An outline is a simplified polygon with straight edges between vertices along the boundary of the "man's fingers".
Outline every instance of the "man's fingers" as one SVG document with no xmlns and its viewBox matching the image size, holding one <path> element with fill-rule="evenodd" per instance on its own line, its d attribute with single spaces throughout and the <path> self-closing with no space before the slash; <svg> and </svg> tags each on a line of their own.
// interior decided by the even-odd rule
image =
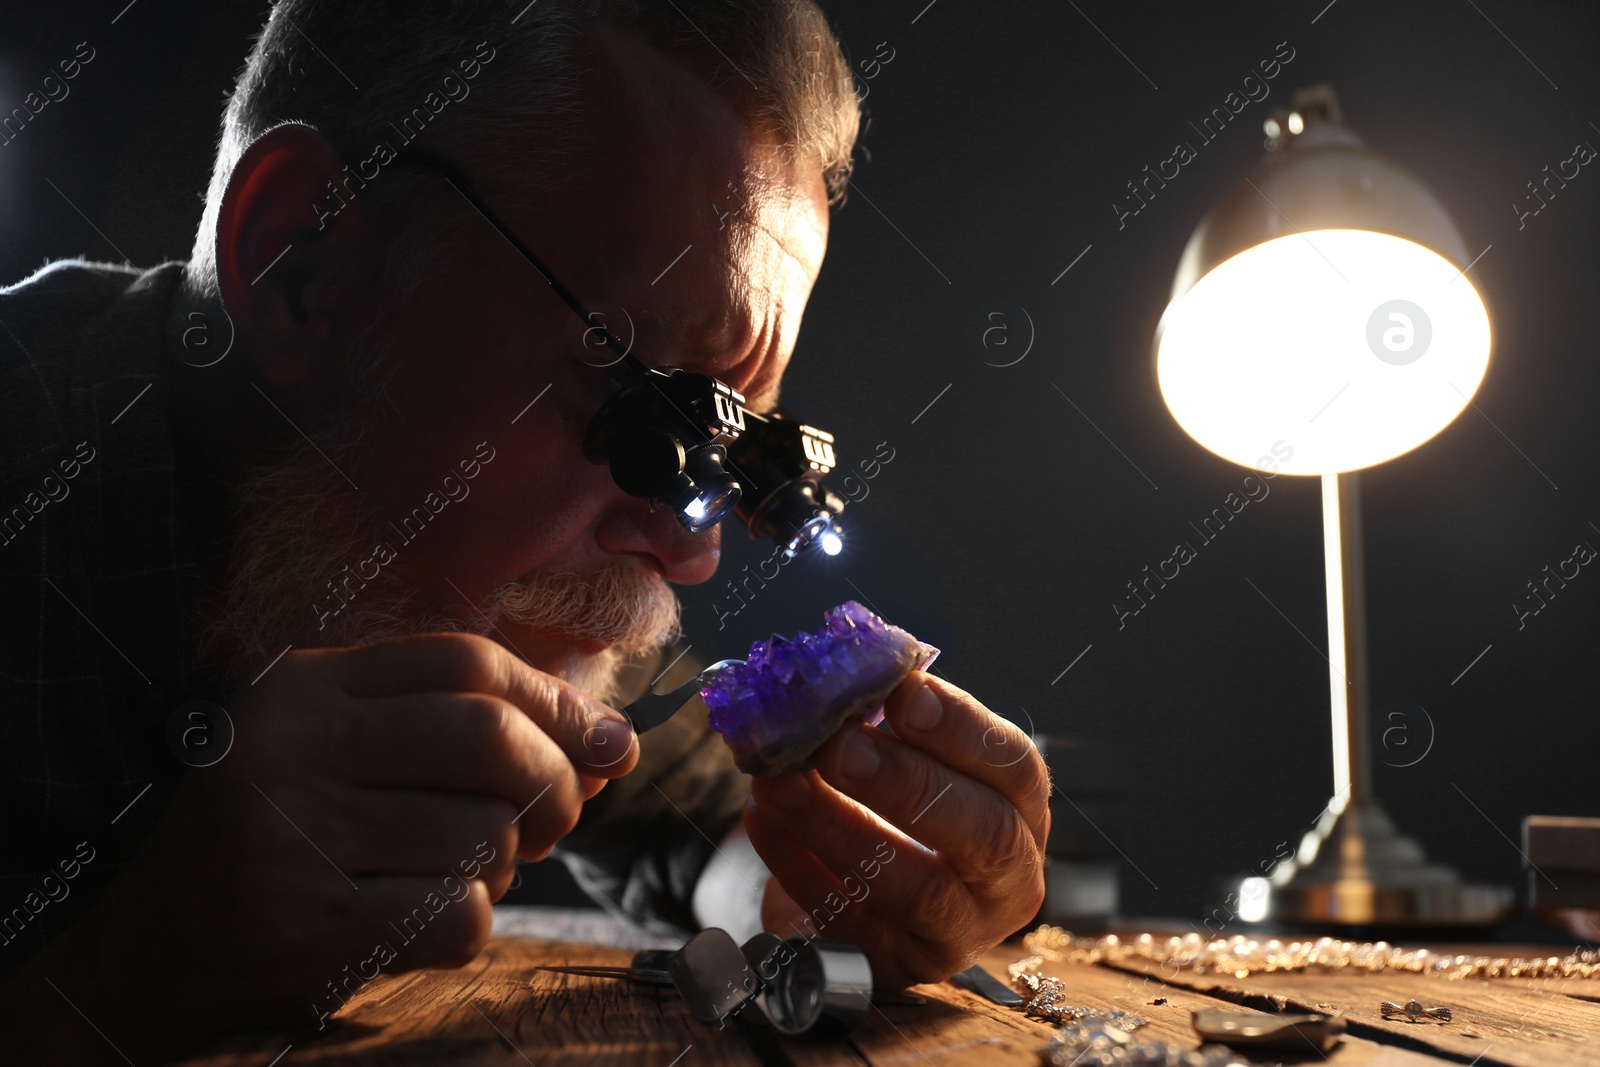
<svg viewBox="0 0 1600 1067">
<path fill-rule="evenodd" d="M 494 898 L 500 897 L 511 884 L 519 841 L 514 808 L 506 801 L 474 794 L 401 789 L 373 789 L 337 784 L 313 793 L 273 788 L 274 802 L 322 849 L 335 866 L 357 881 L 365 877 L 434 875 L 456 881 L 480 877 Z"/>
<path fill-rule="evenodd" d="M 1026 732 L 994 714 L 968 693 L 933 675 L 915 671 L 887 698 L 884 717 L 896 736 L 971 779 L 988 786 L 1007 797 L 1023 815 L 1035 833 L 1036 843 L 1042 848 L 1049 797 L 1049 776 L 1042 757 Z"/>
<path fill-rule="evenodd" d="M 590 698 L 569 683 L 532 668 L 493 640 L 469 634 L 440 633 L 408 636 L 329 654 L 338 656 L 334 673 L 340 685 L 354 697 L 368 698 L 434 691 L 477 693 L 498 697 L 517 706 L 558 744 L 578 770 L 593 777 L 614 778 L 627 774 L 638 760 L 637 744 L 631 727 L 620 712 Z"/>
<path fill-rule="evenodd" d="M 783 937 L 846 939 L 845 933 L 857 934 L 865 904 L 851 900 L 840 880 L 789 831 L 782 822 L 758 806 L 744 822 L 752 845 L 763 859 L 772 875 L 807 915 L 791 922 L 793 928 L 774 932 Z M 864 928 L 869 931 L 877 924 L 867 923 Z"/>
<path fill-rule="evenodd" d="M 927 939 L 948 938 L 950 931 L 969 924 L 976 906 L 965 885 L 939 857 L 926 853 L 819 780 L 811 771 L 752 780 L 758 818 L 772 821 L 800 843 L 830 873 L 841 895 L 858 902 L 871 901 L 870 907 L 881 915 L 893 915 L 896 926 Z M 821 895 L 815 898 L 795 897 L 808 907 L 824 903 Z"/>
<path fill-rule="evenodd" d="M 509 702 L 489 695 L 445 692 L 408 694 L 352 702 L 327 717 L 327 752 L 317 754 L 330 775 L 363 786 L 452 790 L 490 794 L 503 799 L 519 810 L 539 796 L 545 809 L 565 810 L 575 822 L 582 797 L 579 775 L 568 758 L 543 731 Z"/>
<path fill-rule="evenodd" d="M 817 766 L 825 782 L 902 830 L 906 835 L 936 850 L 963 881 L 991 891 L 1004 886 L 1041 851 L 1036 833 L 1006 796 L 944 765 L 931 756 L 879 729 L 852 723 L 839 731 L 817 754 Z"/>
<path fill-rule="evenodd" d="M 900 916 L 878 909 L 879 900 L 850 901 L 842 884 L 820 860 L 808 851 L 808 845 L 763 811 L 759 804 L 744 821 L 752 844 L 763 858 L 776 881 L 805 914 L 786 920 L 787 928 L 771 930 L 780 937 L 825 938 L 851 942 L 862 948 L 872 961 L 875 987 L 894 990 L 918 982 L 943 980 L 966 964 L 953 962 L 939 941 L 921 937 L 903 929 Z"/>
<path fill-rule="evenodd" d="M 306 653 L 333 657 L 334 678 L 352 696 L 365 698 L 435 690 L 498 692 L 508 687 L 512 663 L 522 664 L 502 646 L 486 637 L 456 632 L 405 635 L 349 649 Z"/>
<path fill-rule="evenodd" d="M 381 967 L 382 973 L 395 974 L 426 967 L 460 967 L 472 961 L 488 942 L 492 925 L 492 907 L 489 891 L 480 880 L 446 884 L 445 877 L 401 877 L 363 878 L 358 884 L 362 915 L 372 932 L 373 944 L 364 959 L 348 961 L 351 971 L 366 979 Z"/>
</svg>

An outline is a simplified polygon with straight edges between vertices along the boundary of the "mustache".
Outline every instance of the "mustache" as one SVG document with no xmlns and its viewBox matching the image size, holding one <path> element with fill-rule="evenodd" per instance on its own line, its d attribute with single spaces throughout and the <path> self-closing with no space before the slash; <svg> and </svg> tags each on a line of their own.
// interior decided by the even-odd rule
<svg viewBox="0 0 1600 1067">
<path fill-rule="evenodd" d="M 636 560 L 631 559 L 584 572 L 561 571 L 537 572 L 518 580 L 501 584 L 490 593 L 483 614 L 494 624 L 505 623 L 607 644 L 627 653 L 643 653 L 657 648 L 681 635 L 681 603 L 669 583 Z"/>
</svg>

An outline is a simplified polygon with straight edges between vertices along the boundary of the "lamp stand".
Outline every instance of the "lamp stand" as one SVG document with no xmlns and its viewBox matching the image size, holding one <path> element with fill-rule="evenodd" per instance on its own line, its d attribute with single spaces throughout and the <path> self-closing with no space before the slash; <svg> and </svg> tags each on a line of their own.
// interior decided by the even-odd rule
<svg viewBox="0 0 1600 1067">
<path fill-rule="evenodd" d="M 1322 475 L 1334 764 L 1334 796 L 1313 829 L 1305 835 L 1295 857 L 1278 868 L 1270 879 L 1247 879 L 1239 888 L 1242 918 L 1295 923 L 1402 928 L 1492 925 L 1509 917 L 1515 894 L 1507 887 L 1464 884 L 1453 868 L 1429 862 L 1419 842 L 1399 832 L 1373 796 L 1371 740 L 1359 475 L 1352 473 Z"/>
</svg>

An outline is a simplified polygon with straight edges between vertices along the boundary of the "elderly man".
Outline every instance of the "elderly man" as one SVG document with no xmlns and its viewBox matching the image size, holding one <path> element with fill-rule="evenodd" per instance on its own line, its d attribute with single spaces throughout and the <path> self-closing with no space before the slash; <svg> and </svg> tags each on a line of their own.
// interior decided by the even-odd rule
<svg viewBox="0 0 1600 1067">
<path fill-rule="evenodd" d="M 889 698 L 886 730 L 854 725 L 832 738 L 810 770 L 750 782 L 704 723 L 682 716 L 639 741 L 622 714 L 624 668 L 657 652 L 678 624 L 672 584 L 704 582 L 718 567 L 719 530 L 691 534 L 584 457 L 583 430 L 614 388 L 584 324 L 489 219 L 499 220 L 592 307 L 625 309 L 640 359 L 717 376 L 759 412 L 773 408 L 849 169 L 860 117 L 849 70 L 820 11 L 808 0 L 542 0 L 538 4 L 279 1 L 232 94 L 192 259 L 147 270 L 58 262 L 0 295 L 5 490 L 3 688 L 5 827 L 0 879 L 0 1004 L 7 1044 L 59 1062 L 150 1062 L 232 1029 L 282 1023 L 326 1027 L 356 986 L 379 973 L 467 964 L 483 946 L 517 861 L 560 855 L 601 901 L 643 923 L 798 931 L 860 943 L 884 988 L 948 977 L 1033 916 L 1041 900 L 1049 779 L 1027 738 L 956 687 L 916 671 Z M 223 758 L 180 761 L 173 711 L 198 696 L 223 705 L 236 732 Z M 865 892 L 841 887 L 870 860 Z"/>
</svg>

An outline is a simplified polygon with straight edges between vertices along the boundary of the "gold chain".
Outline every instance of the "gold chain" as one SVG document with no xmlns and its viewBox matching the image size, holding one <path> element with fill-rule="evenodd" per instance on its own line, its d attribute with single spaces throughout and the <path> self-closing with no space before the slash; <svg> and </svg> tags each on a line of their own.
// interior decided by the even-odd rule
<svg viewBox="0 0 1600 1067">
<path fill-rule="evenodd" d="M 1207 940 L 1194 933 L 1163 938 L 1144 933 L 1125 941 L 1113 933 L 1097 938 L 1080 937 L 1060 927 L 1043 925 L 1023 937 L 1026 951 L 1057 962 L 1097 964 L 1103 962 L 1146 961 L 1206 973 L 1224 974 L 1242 978 L 1255 973 L 1309 969 L 1414 972 L 1452 979 L 1518 977 L 1594 978 L 1600 975 L 1600 951 L 1584 950 L 1561 957 L 1492 957 L 1437 953 L 1427 949 L 1406 949 L 1384 942 L 1349 942 L 1326 937 L 1306 941 L 1258 940 L 1238 935 Z"/>
</svg>

